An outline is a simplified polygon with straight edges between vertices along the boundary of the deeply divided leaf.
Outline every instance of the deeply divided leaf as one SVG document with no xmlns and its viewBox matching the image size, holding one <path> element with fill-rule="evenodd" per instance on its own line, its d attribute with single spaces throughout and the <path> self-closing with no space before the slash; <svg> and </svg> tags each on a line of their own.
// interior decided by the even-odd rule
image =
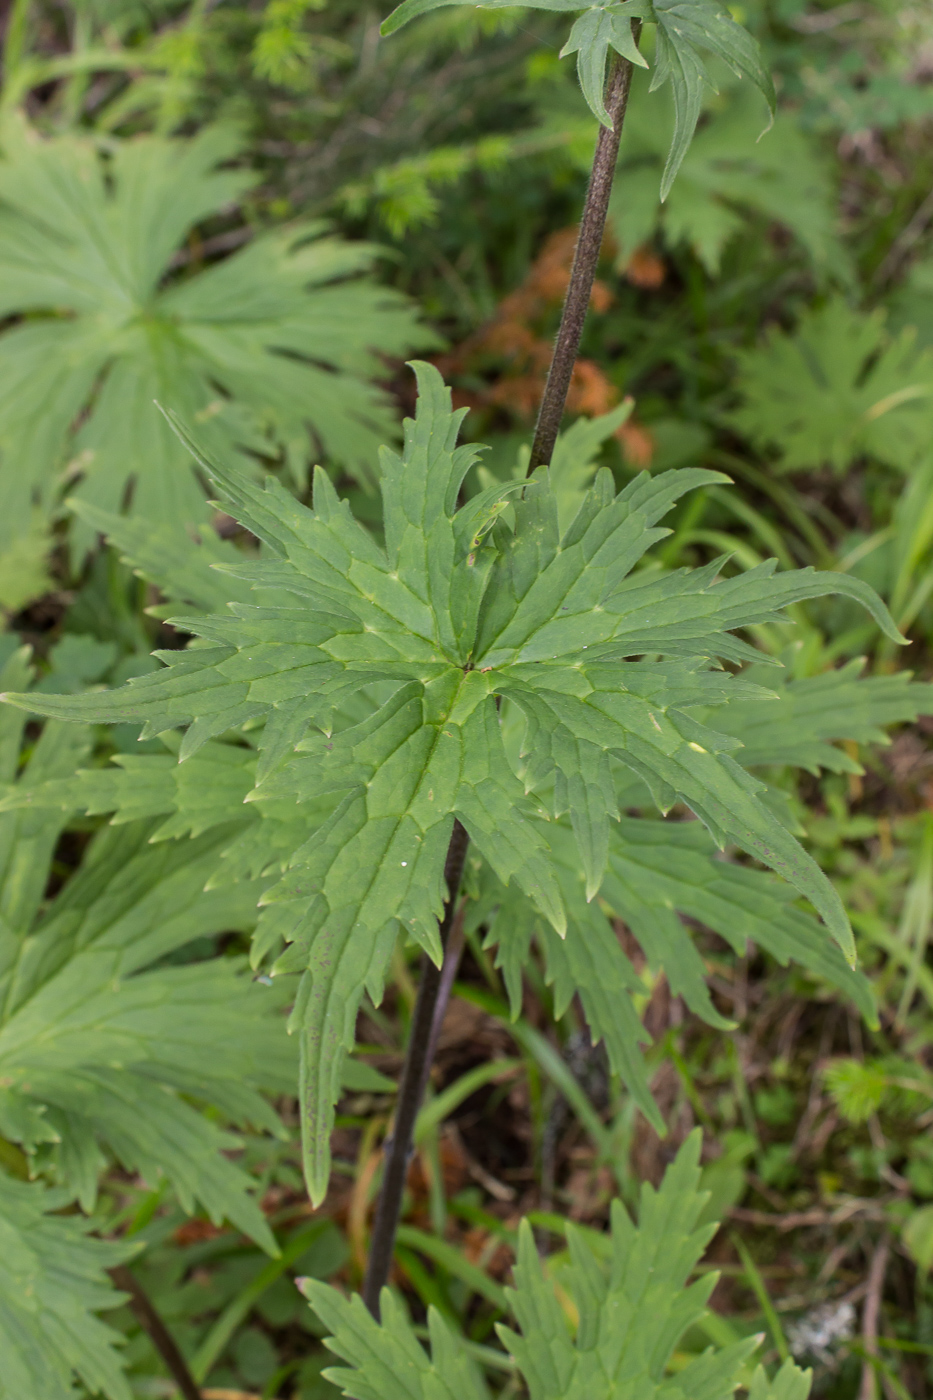
<svg viewBox="0 0 933 1400">
<path fill-rule="evenodd" d="M 659 523 L 683 493 L 722 477 L 696 469 L 635 478 L 619 493 L 608 470 L 599 471 L 572 522 L 563 526 L 547 472 L 541 469 L 523 489 L 459 499 L 476 449 L 455 445 L 460 420 L 435 369 L 421 365 L 417 416 L 406 423 L 403 455 L 383 454 L 384 544 L 358 524 L 323 472 L 316 476 L 313 510 L 301 505 L 271 478 L 265 489 L 191 445 L 237 519 L 264 542 L 261 558 L 228 567 L 238 582 L 291 600 L 175 619 L 202 644 L 162 655 L 165 667 L 111 692 L 80 696 L 12 695 L 14 704 L 63 719 L 138 722 L 149 735 L 187 725 L 178 757 L 215 754 L 219 776 L 256 812 L 222 834 L 248 845 L 258 828 L 276 833 L 248 857 L 265 876 L 256 956 L 277 957 L 276 972 L 302 978 L 291 1021 L 302 1047 L 302 1119 L 309 1186 L 316 1202 L 326 1191 L 333 1106 L 363 993 L 377 999 L 399 933 L 440 959 L 437 920 L 445 902 L 444 860 L 455 817 L 501 885 L 521 891 L 552 940 L 554 976 L 578 976 L 559 967 L 570 907 L 617 882 L 615 764 L 646 784 L 662 813 L 679 801 L 699 818 L 719 846 L 734 844 L 777 872 L 813 904 L 846 957 L 855 955 L 848 923 L 832 884 L 761 798 L 761 784 L 740 765 L 740 740 L 714 728 L 721 707 L 769 692 L 720 667 L 762 657 L 735 631 L 780 619 L 789 604 L 837 590 L 864 603 L 891 637 L 898 636 L 881 602 L 858 580 L 806 570 L 777 574 L 771 564 L 723 579 L 720 564 L 668 573 L 640 568 L 644 554 L 666 533 Z M 677 918 L 625 885 L 624 917 L 653 928 L 651 959 L 680 980 L 690 1003 L 710 1011 L 698 960 L 690 958 Z M 174 785 L 149 811 L 189 810 L 169 831 L 206 829 L 217 817 Z M 561 871 L 574 864 L 559 817 L 567 811 L 586 887 L 571 892 Z M 244 724 L 257 754 L 228 745 L 206 746 Z M 506 721 L 523 731 L 519 761 L 504 742 Z M 782 954 L 821 943 L 814 922 L 809 934 Z"/>
<path fill-rule="evenodd" d="M 685 1333 L 703 1318 L 717 1275 L 712 1273 L 688 1282 L 717 1224 L 698 1224 L 708 1196 L 699 1190 L 699 1132 L 692 1133 L 667 1171 L 659 1190 L 643 1184 L 637 1225 L 616 1199 L 608 1235 L 568 1225 L 566 1253 L 546 1260 L 541 1259 L 529 1221 L 521 1221 L 513 1286 L 506 1293 L 512 1324 L 496 1328 L 530 1400 L 729 1400 L 759 1339 L 753 1337 L 696 1355 L 668 1373 L 668 1362 Z M 382 1324 L 373 1319 L 358 1296 L 348 1300 L 335 1289 L 307 1279 L 303 1290 L 330 1334 L 326 1344 L 344 1364 L 324 1374 L 352 1400 L 482 1400 L 489 1394 L 462 1341 L 433 1308 L 429 1320 L 430 1356 L 419 1342 L 404 1309 L 388 1289 L 382 1291 Z M 752 1394 L 806 1400 L 811 1376 L 787 1362 L 772 1390 L 760 1367 Z"/>
</svg>

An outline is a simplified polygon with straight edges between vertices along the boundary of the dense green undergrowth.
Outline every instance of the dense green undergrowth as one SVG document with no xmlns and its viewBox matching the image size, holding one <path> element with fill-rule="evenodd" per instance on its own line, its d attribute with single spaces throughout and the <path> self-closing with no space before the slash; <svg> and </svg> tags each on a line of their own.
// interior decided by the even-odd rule
<svg viewBox="0 0 933 1400">
<path fill-rule="evenodd" d="M 926 1396 L 933 1373 L 933 967 L 933 791 L 928 739 L 933 708 L 933 31 L 925 7 L 887 0 L 863 7 L 767 0 L 730 8 L 728 36 L 702 74 L 680 72 L 646 23 L 581 358 L 553 465 L 524 484 L 529 437 L 560 309 L 601 106 L 601 34 L 630 45 L 629 17 L 682 19 L 677 8 L 410 4 L 418 22 L 380 39 L 384 10 L 343 0 L 205 4 L 16 1 L 7 20 L 0 119 L 0 603 L 4 617 L 0 768 L 0 1395 L 14 1400 L 178 1395 L 124 1272 L 160 1314 L 205 1396 L 435 1400 L 474 1397 L 837 1400 Z M 437 956 L 444 855 L 455 818 L 470 835 L 456 935 L 464 950 L 422 1110 L 381 1328 L 357 1299 L 424 950 Z M 769 132 L 767 93 L 738 24 L 758 40 L 778 98 Z"/>
</svg>

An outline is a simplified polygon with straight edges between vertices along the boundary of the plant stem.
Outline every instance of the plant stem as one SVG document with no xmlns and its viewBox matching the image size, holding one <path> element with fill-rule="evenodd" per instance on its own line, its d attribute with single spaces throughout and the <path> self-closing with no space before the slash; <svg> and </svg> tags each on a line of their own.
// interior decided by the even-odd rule
<svg viewBox="0 0 933 1400">
<path fill-rule="evenodd" d="M 629 61 L 614 53 L 607 85 L 605 104 L 613 123 L 612 130 L 601 125 L 581 221 L 571 274 L 546 385 L 539 412 L 528 471 L 530 475 L 538 466 L 549 464 L 560 428 L 573 370 L 577 357 L 601 248 L 634 65 Z M 637 43 L 640 21 L 632 26 Z"/>
<path fill-rule="evenodd" d="M 428 1079 L 442 1004 L 449 997 L 454 975 L 445 976 L 447 957 L 439 970 L 425 954 L 422 960 L 419 987 L 400 1084 L 392 1138 L 385 1145 L 385 1165 L 370 1245 L 368 1264 L 362 1294 L 365 1303 L 377 1321 L 380 1315 L 379 1298 L 389 1276 L 411 1151 L 415 1124 Z M 455 819 L 445 865 L 448 895 L 440 928 L 441 943 L 446 952 L 455 915 L 469 838 L 461 823 Z M 452 954 L 458 941 L 453 940 Z"/>
<path fill-rule="evenodd" d="M 446 954 L 440 970 L 425 955 L 399 1090 L 393 1135 L 385 1146 L 385 1168 L 375 1217 L 362 1298 L 376 1320 L 380 1319 L 379 1296 L 389 1277 L 417 1115 L 422 1102 L 440 1028 L 462 950 L 462 929 L 455 927 L 456 904 L 469 839 L 460 822 L 455 820 L 445 865 L 448 896 L 439 934 Z M 601 126 L 580 227 L 569 284 L 532 447 L 529 472 L 550 461 L 562 418 L 600 254 L 632 74 L 632 62 L 614 54 L 606 90 L 606 106 L 613 123 L 612 130 Z M 632 27 L 637 43 L 640 21 Z"/>
<path fill-rule="evenodd" d="M 201 1400 L 201 1393 L 183 1356 L 161 1317 L 144 1290 L 130 1270 L 123 1264 L 110 1269 L 110 1275 L 117 1287 L 129 1295 L 129 1305 L 138 1321 L 149 1337 L 175 1381 L 184 1400 Z"/>
<path fill-rule="evenodd" d="M 445 947 L 444 957 L 432 1022 L 427 1056 L 429 1065 L 433 1064 L 447 1007 L 459 967 L 465 943 L 464 922 L 466 907 L 465 901 L 461 901 L 452 923 Z"/>
</svg>

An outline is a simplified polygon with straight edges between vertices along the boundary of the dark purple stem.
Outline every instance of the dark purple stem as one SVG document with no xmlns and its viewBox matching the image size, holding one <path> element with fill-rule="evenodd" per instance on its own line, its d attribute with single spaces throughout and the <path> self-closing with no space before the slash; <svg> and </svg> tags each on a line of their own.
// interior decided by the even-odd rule
<svg viewBox="0 0 933 1400">
<path fill-rule="evenodd" d="M 614 55 L 607 86 L 605 105 L 613 123 L 611 130 L 601 125 L 580 226 L 571 274 L 546 385 L 539 412 L 528 471 L 530 475 L 539 465 L 549 465 L 560 429 L 600 255 L 630 87 L 633 65 L 629 60 Z M 637 21 L 633 29 L 637 41 L 640 25 Z"/>
<path fill-rule="evenodd" d="M 392 1138 L 386 1142 L 384 1170 L 370 1244 L 368 1263 L 362 1294 L 365 1304 L 378 1320 L 380 1313 L 379 1298 L 390 1272 L 417 1116 L 422 1103 L 444 1008 L 452 986 L 456 969 L 449 973 L 446 955 L 441 970 L 425 955 L 422 959 L 419 987 L 399 1089 Z M 440 928 L 441 943 L 446 952 L 455 920 L 458 894 L 463 872 L 469 838 L 462 824 L 455 819 L 445 864 L 445 877 L 448 895 Z"/>
<path fill-rule="evenodd" d="M 110 1275 L 117 1287 L 129 1295 L 129 1306 L 161 1357 L 175 1382 L 184 1400 L 202 1400 L 201 1392 L 193 1377 L 185 1359 L 168 1329 L 143 1288 L 125 1265 L 117 1265 L 110 1270 Z"/>
</svg>

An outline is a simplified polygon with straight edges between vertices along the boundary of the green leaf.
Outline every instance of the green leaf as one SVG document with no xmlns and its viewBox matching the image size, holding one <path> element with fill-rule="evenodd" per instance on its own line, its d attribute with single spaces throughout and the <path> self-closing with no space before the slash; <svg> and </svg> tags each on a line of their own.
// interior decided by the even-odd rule
<svg viewBox="0 0 933 1400">
<path fill-rule="evenodd" d="M 902 1237 L 908 1253 L 919 1269 L 926 1274 L 933 1268 L 933 1205 L 928 1205 L 911 1212 L 902 1230 Z"/>
<path fill-rule="evenodd" d="M 353 1368 L 331 1368 L 323 1374 L 347 1396 L 360 1400 L 488 1400 L 489 1393 L 478 1370 L 447 1323 L 435 1309 L 430 1309 L 428 1321 L 432 1355 L 430 1359 L 416 1338 L 402 1304 L 385 1288 L 381 1302 L 382 1326 L 373 1319 L 358 1294 L 349 1299 L 313 1279 L 302 1280 L 302 1290 L 323 1323 L 333 1334 L 325 1344 Z"/>
<path fill-rule="evenodd" d="M 725 750 L 732 743 L 701 727 L 659 697 L 660 703 L 631 692 L 621 695 L 609 688 L 608 677 L 605 689 L 593 689 L 588 696 L 567 696 L 543 687 L 509 685 L 507 691 L 531 718 L 538 750 L 560 768 L 572 768 L 575 744 L 613 753 L 647 783 L 662 812 L 680 799 L 703 821 L 720 846 L 733 842 L 782 875 L 815 905 L 848 958 L 854 962 L 854 944 L 840 899 L 817 865 L 759 799 L 760 787 Z M 586 679 L 595 679 L 593 667 Z"/>
<path fill-rule="evenodd" d="M 412 20 L 432 11 L 462 3 L 470 3 L 472 0 L 404 0 L 382 24 L 381 33 L 385 36 L 392 34 Z M 572 12 L 586 7 L 577 0 L 481 0 L 477 0 L 472 7 L 485 9 L 522 8 L 533 8 L 561 12 Z"/>
<path fill-rule="evenodd" d="M 701 51 L 711 53 L 725 62 L 736 75 L 748 78 L 764 95 L 773 118 L 776 101 L 772 82 L 762 63 L 757 42 L 716 0 L 653 0 L 658 27 L 655 71 L 651 85 L 652 92 L 670 80 L 673 95 L 675 118 L 673 139 L 661 181 L 661 201 L 665 200 L 692 139 L 700 115 L 704 88 L 716 90 L 700 55 Z"/>
<path fill-rule="evenodd" d="M 739 354 L 736 387 L 742 401 L 729 420 L 759 448 L 776 450 L 780 470 L 815 469 L 826 463 L 841 473 L 863 454 L 904 471 L 912 469 L 927 450 L 933 421 L 933 350 L 916 351 L 914 330 L 908 327 L 893 339 L 885 331 L 883 309 L 867 313 L 850 309 L 840 297 L 805 313 L 792 333 L 772 328 L 758 347 Z"/>
<path fill-rule="evenodd" d="M 647 68 L 648 64 L 637 48 L 632 31 L 632 17 L 653 18 L 651 3 L 640 4 L 625 0 L 622 4 L 588 9 L 574 24 L 569 39 L 561 51 L 561 57 L 577 52 L 577 68 L 581 89 L 590 108 L 604 126 L 613 128 L 603 97 L 606 82 L 606 61 L 610 47 L 637 66 Z"/>
<path fill-rule="evenodd" d="M 360 276 L 373 265 L 375 249 L 330 238 L 319 223 L 262 233 L 239 251 L 192 276 L 163 284 L 192 227 L 236 202 L 256 181 L 252 172 L 228 166 L 242 149 L 242 138 L 229 128 L 207 128 L 191 141 L 148 136 L 108 145 L 106 163 L 99 143 L 74 133 L 43 140 L 18 119 L 6 123 L 0 174 L 0 314 L 20 321 L 0 337 L 0 443 L 7 465 L 2 475 L 0 545 L 15 548 L 31 527 L 34 497 L 47 515 L 55 507 L 61 472 L 67 464 L 81 475 L 74 497 L 100 509 L 119 512 L 132 482 L 132 510 L 151 528 L 203 520 L 203 496 L 188 455 L 153 409 L 153 399 L 172 404 L 198 425 L 207 442 L 254 470 L 255 453 L 282 457 L 295 482 L 303 484 L 308 460 L 321 444 L 329 458 L 372 483 L 378 444 L 393 430 L 388 401 L 370 382 L 380 368 L 374 350 L 394 355 L 433 338 L 418 326 L 406 300 Z M 80 528 L 76 537 L 85 547 L 92 537 Z"/>
<path fill-rule="evenodd" d="M 609 868 L 596 900 L 587 900 L 575 843 L 565 823 L 549 826 L 548 839 L 567 914 L 567 936 L 562 940 L 526 903 L 489 876 L 484 877 L 477 905 L 468 913 L 470 926 L 487 925 L 486 947 L 497 946 L 496 966 L 502 970 L 515 1017 L 521 1010 L 521 978 L 533 936 L 544 954 L 547 984 L 554 987 L 554 1014 L 560 1019 L 574 996 L 579 995 L 593 1042 L 604 1041 L 611 1069 L 619 1075 L 648 1121 L 661 1128 L 661 1117 L 650 1090 L 639 1046 L 650 1042 L 633 1004 L 633 996 L 645 995 L 645 987 L 623 951 L 608 914 L 624 921 L 644 951 L 650 969 L 664 970 L 672 987 L 705 1022 L 724 1030 L 731 1026 L 714 1008 L 706 984 L 706 968 L 685 918 L 717 932 L 741 957 L 750 940 L 785 966 L 790 959 L 835 985 L 873 1025 L 878 1017 L 871 986 L 864 974 L 852 970 L 815 918 L 794 906 L 791 890 L 766 873 L 720 860 L 711 839 L 700 823 L 621 819 L 609 828 Z"/>
<path fill-rule="evenodd" d="M 645 1400 L 726 1400 L 734 1391 L 747 1358 L 758 1343 L 754 1338 L 692 1358 L 672 1376 L 665 1374 L 669 1358 L 685 1332 L 702 1318 L 717 1275 L 709 1273 L 689 1286 L 687 1281 L 717 1225 L 697 1226 L 708 1194 L 698 1190 L 700 1137 L 695 1131 L 680 1150 L 657 1192 L 644 1184 L 637 1226 L 619 1201 L 613 1202 L 610 1235 L 567 1226 L 568 1259 L 541 1261 L 528 1221 L 521 1222 L 514 1286 L 505 1295 L 517 1328 L 496 1326 L 532 1400 L 612 1400 L 626 1394 Z M 323 1374 L 353 1400 L 477 1400 L 486 1393 L 458 1338 L 434 1310 L 430 1313 L 430 1357 L 417 1341 L 401 1304 L 387 1288 L 382 1292 L 382 1325 L 374 1320 L 357 1296 L 348 1300 L 334 1289 L 307 1279 L 303 1291 L 331 1335 L 326 1344 L 346 1364 Z M 805 1390 L 775 1390 L 782 1400 L 802 1400 Z M 568 1298 L 576 1321 L 568 1323 Z"/>
<path fill-rule="evenodd" d="M 749 1391 L 748 1400 L 807 1400 L 812 1383 L 812 1372 L 799 1369 L 792 1360 L 788 1359 L 783 1364 L 773 1380 L 769 1380 L 763 1367 L 758 1366 L 755 1371 Z"/>
<path fill-rule="evenodd" d="M 744 767 L 764 765 L 793 765 L 817 774 L 823 769 L 838 772 L 862 773 L 861 765 L 832 741 L 845 739 L 861 744 L 884 745 L 890 742 L 884 727 L 901 723 L 915 723 L 919 715 L 933 714 L 933 685 L 912 682 L 910 672 L 860 678 L 866 662 L 859 657 L 839 669 L 794 680 L 787 679 L 787 672 L 775 681 L 773 671 L 758 678 L 776 692 L 773 698 L 738 699 L 716 716 L 717 727 L 741 741 L 743 748 L 736 756 Z"/>
<path fill-rule="evenodd" d="M 52 1169 L 93 1208 L 97 1180 L 73 1175 L 70 1165 L 82 1142 L 106 1144 L 123 1164 L 155 1182 L 164 1172 L 187 1211 L 199 1200 L 218 1223 L 227 1217 L 274 1253 L 274 1241 L 248 1189 L 248 1178 L 222 1154 L 238 1142 L 190 1105 L 190 1098 L 214 1106 L 226 1120 L 281 1131 L 259 1091 L 263 1087 L 285 1089 L 295 1069 L 280 1015 L 281 997 L 253 982 L 240 962 L 225 958 L 151 970 L 148 966 L 197 938 L 225 929 L 252 927 L 259 889 L 242 886 L 204 894 L 204 883 L 219 861 L 218 837 L 149 848 L 145 824 L 118 829 L 106 829 L 95 840 L 83 867 L 57 898 L 35 931 L 25 937 L 8 930 L 0 939 L 4 1011 L 0 1023 L 0 1075 L 7 1090 L 46 1106 L 61 1145 L 51 1152 Z"/>
<path fill-rule="evenodd" d="M 664 1124 L 651 1092 L 640 1046 L 651 1042 L 633 1005 L 632 996 L 645 991 L 599 904 L 585 899 L 578 857 L 571 833 L 560 826 L 549 830 L 554 867 L 568 915 L 567 933 L 563 939 L 515 892 L 504 888 L 490 873 L 485 876 L 478 905 L 468 913 L 471 926 L 486 922 L 488 929 L 484 947 L 497 946 L 496 966 L 503 971 L 514 1020 L 520 1016 L 522 1002 L 522 971 L 528 960 L 531 940 L 534 936 L 544 954 L 547 984 L 554 987 L 554 1015 L 561 1019 L 574 997 L 579 995 L 593 1043 L 604 1042 L 611 1070 L 619 1075 L 648 1121 L 662 1132 Z"/>
<path fill-rule="evenodd" d="M 13 615 L 29 602 L 45 593 L 52 591 L 55 586 L 48 569 L 48 557 L 54 544 L 47 524 L 40 512 L 32 511 L 30 524 L 0 552 L 0 608 Z"/>
<path fill-rule="evenodd" d="M 696 1226 L 707 1196 L 698 1190 L 700 1135 L 694 1131 L 669 1169 L 658 1192 L 644 1183 L 637 1228 L 619 1201 L 613 1203 L 608 1257 L 596 1255 L 582 1232 L 567 1228 L 571 1265 L 560 1280 L 574 1303 L 580 1318 L 575 1339 L 570 1335 L 562 1310 L 544 1273 L 529 1226 L 524 1223 L 509 1304 L 522 1333 L 499 1326 L 499 1333 L 527 1380 L 533 1400 L 565 1400 L 613 1396 L 624 1379 L 634 1394 L 658 1395 L 668 1360 L 680 1336 L 701 1317 L 716 1278 L 708 1276 L 686 1288 L 686 1282 L 717 1226 Z M 720 1367 L 731 1380 L 756 1342 L 750 1341 L 719 1355 Z M 699 1391 L 690 1384 L 690 1373 L 707 1359 L 702 1357 L 680 1373 L 674 1394 L 695 1395 Z"/>
<path fill-rule="evenodd" d="M 296 1057 L 285 1035 L 281 994 L 251 979 L 242 959 L 217 957 L 169 965 L 178 949 L 220 933 L 255 926 L 257 900 L 268 882 L 242 878 L 205 891 L 237 829 L 217 807 L 243 798 L 250 784 L 236 781 L 253 752 L 219 744 L 200 766 L 201 790 L 191 792 L 176 831 L 210 830 L 184 844 L 164 839 L 173 833 L 138 816 L 179 806 L 178 765 L 171 756 L 145 755 L 141 782 L 133 768 L 64 778 L 88 747 L 83 729 L 49 723 L 35 744 L 15 785 L 21 729 L 4 715 L 0 724 L 0 758 L 8 796 L 0 822 L 0 1117 L 3 1133 L 91 1210 L 106 1152 L 153 1183 L 165 1175 L 188 1212 L 199 1202 L 218 1223 L 228 1218 L 274 1254 L 277 1245 L 250 1190 L 251 1180 L 227 1155 L 240 1143 L 223 1125 L 250 1125 L 279 1135 L 283 1128 L 261 1091 L 282 1092 L 293 1084 Z M 90 841 L 82 864 L 53 899 L 45 898 L 58 833 L 76 807 L 95 808 L 94 780 L 111 791 L 95 797 L 105 811 L 127 799 L 123 825 L 102 830 Z M 2 678 L 29 683 L 23 651 L 8 656 Z M 146 796 L 146 776 L 158 778 Z"/>
<path fill-rule="evenodd" d="M 42 1185 L 16 1182 L 0 1173 L 0 1348 L 4 1360 L 0 1369 L 0 1398 L 14 1400 L 73 1400 L 77 1376 L 92 1394 L 104 1394 L 110 1400 L 130 1400 L 131 1392 L 115 1349 L 120 1335 L 101 1322 L 96 1313 L 118 1308 L 126 1296 L 115 1291 L 105 1271 L 134 1254 L 134 1246 L 88 1238 L 95 1222 L 57 1213 L 68 1203 L 67 1193 L 46 1190 Z"/>
<path fill-rule="evenodd" d="M 603 445 L 630 416 L 634 405 L 634 400 L 627 399 L 610 413 L 592 418 L 580 417 L 558 436 L 549 468 L 550 485 L 558 501 L 558 524 L 562 534 L 577 514 L 597 469 L 597 460 Z M 515 468 L 522 480 L 525 475 L 525 464 L 521 463 Z"/>
<path fill-rule="evenodd" d="M 59 811 L 43 811 L 34 813 L 24 812 L 0 820 L 0 929 L 14 930 L 30 928 L 42 905 L 54 850 L 65 822 L 65 814 Z M 82 727 L 46 726 L 24 765 L 20 781 L 27 785 L 58 781 L 87 755 L 89 733 Z M 0 775 L 6 791 L 11 791 L 19 767 L 24 726 L 5 717 L 0 723 Z M 0 674 L 0 682 L 25 686 L 33 680 L 26 647 L 8 654 Z M 6 976 L 10 953 L 0 954 L 0 989 Z"/>
<path fill-rule="evenodd" d="M 606 62 L 610 48 L 638 66 L 647 66 L 635 43 L 631 26 L 636 18 L 657 24 L 656 64 L 650 92 L 670 81 L 675 115 L 673 137 L 661 181 L 661 201 L 666 198 L 696 130 L 705 89 L 717 90 L 700 54 L 708 53 L 723 61 L 738 77 L 747 77 L 765 97 L 773 119 L 776 97 L 771 79 L 763 65 L 757 43 L 717 0 L 599 0 L 591 5 L 575 0 L 486 0 L 481 8 L 500 9 L 516 6 L 551 11 L 585 11 L 575 23 L 561 56 L 577 53 L 580 84 L 590 108 L 604 125 L 611 125 L 603 98 Z M 382 34 L 389 35 L 414 18 L 459 1 L 455 0 L 404 0 L 382 25 Z"/>
<path fill-rule="evenodd" d="M 784 965 L 791 959 L 829 981 L 847 995 L 871 1024 L 877 1017 L 871 985 L 863 974 L 852 970 L 837 947 L 828 942 L 820 925 L 811 915 L 795 907 L 790 889 L 764 872 L 718 859 L 714 844 L 700 823 L 636 821 L 622 818 L 613 844 L 609 877 L 600 895 L 622 919 L 631 915 L 638 926 L 634 930 L 651 964 L 672 970 L 663 959 L 663 944 L 655 941 L 653 921 L 668 918 L 671 908 L 717 932 L 742 956 L 750 939 Z"/>
<path fill-rule="evenodd" d="M 817 140 L 801 127 L 793 114 L 778 112 L 767 140 L 757 140 L 761 116 L 761 98 L 746 83 L 724 83 L 718 96 L 708 93 L 703 106 L 703 119 L 664 204 L 659 201 L 659 183 L 673 135 L 674 111 L 660 112 L 657 103 L 644 101 L 646 85 L 636 76 L 627 110 L 619 167 L 608 217 L 618 245 L 617 265 L 623 268 L 638 247 L 658 236 L 670 250 L 688 245 L 713 278 L 719 275 L 724 250 L 742 229 L 758 229 L 762 218 L 780 225 L 794 237 L 821 271 L 844 277 L 850 276 L 849 256 L 837 236 L 833 178 Z"/>
<path fill-rule="evenodd" d="M 210 741 L 187 764 L 179 765 L 176 753 L 113 756 L 114 767 L 76 770 L 71 776 L 33 784 L 23 780 L 0 800 L 0 812 L 19 810 L 59 810 L 66 813 L 81 812 L 91 815 L 114 813 L 113 824 L 123 824 L 165 814 L 169 818 L 153 830 L 148 839 L 155 842 L 184 835 L 198 836 L 215 826 L 257 820 L 258 813 L 244 803 L 255 782 L 256 751 L 243 746 Z"/>
<path fill-rule="evenodd" d="M 564 897 L 552 858 L 549 814 L 569 809 L 590 896 L 602 882 L 616 804 L 609 763 L 617 759 L 648 783 L 663 810 L 679 798 L 695 810 L 720 844 L 734 843 L 784 875 L 819 909 L 838 943 L 851 955 L 851 934 L 836 893 L 812 860 L 760 800 L 760 786 L 729 755 L 738 742 L 698 723 L 691 710 L 761 693 L 761 687 L 714 668 L 720 660 L 762 659 L 732 630 L 777 619 L 792 602 L 837 590 L 864 603 L 890 635 L 898 635 L 880 601 L 858 580 L 806 570 L 775 575 L 773 563 L 717 583 L 718 565 L 666 574 L 636 569 L 646 551 L 667 532 L 657 524 L 686 491 L 723 478 L 693 470 L 638 477 L 617 495 L 610 472 L 600 471 L 566 529 L 546 471 L 539 471 L 519 496 L 509 484 L 457 506 L 459 489 L 477 449 L 455 446 L 460 419 L 436 370 L 420 365 L 418 416 L 405 424 L 405 453 L 383 452 L 384 548 L 356 522 L 324 473 L 316 475 L 313 511 L 300 504 L 271 477 L 265 489 L 201 453 L 200 460 L 240 522 L 262 541 L 262 557 L 230 567 L 235 579 L 290 594 L 292 606 L 232 605 L 228 614 L 175 619 L 202 640 L 184 652 L 163 653 L 166 667 L 114 691 L 78 696 L 11 696 L 15 704 L 58 718 L 145 723 L 145 735 L 188 724 L 178 755 L 185 762 L 228 730 L 247 724 L 258 751 L 257 782 L 246 798 L 264 814 L 258 823 L 241 818 L 234 838 L 251 871 L 283 872 L 262 895 L 264 909 L 253 953 L 258 963 L 289 943 L 274 970 L 302 978 L 290 1025 L 302 1042 L 302 1118 L 309 1187 L 316 1202 L 326 1191 L 333 1107 L 363 990 L 378 1000 L 391 951 L 400 931 L 440 960 L 437 920 L 443 906 L 445 853 L 455 817 L 500 881 L 520 889 L 560 938 L 565 929 Z M 521 781 L 504 742 L 503 719 L 517 713 L 525 729 Z M 215 808 L 185 797 L 190 828 L 216 819 Z M 602 1028 L 609 1018 L 588 972 L 594 1016 Z M 673 930 L 661 957 L 680 956 Z M 170 832 L 186 829 L 180 806 Z"/>
<path fill-rule="evenodd" d="M 254 600 L 248 584 L 234 582 L 228 573 L 221 572 L 224 566 L 235 566 L 243 561 L 243 554 L 229 541 L 221 539 L 211 527 L 205 525 L 189 530 L 179 521 L 151 522 L 137 516 L 121 516 L 97 508 L 81 500 L 70 498 L 67 503 L 87 528 L 105 536 L 124 562 L 140 577 L 157 586 L 168 602 L 148 610 L 155 616 L 164 616 L 180 607 L 208 613 L 224 609 L 233 601 L 249 602 Z"/>
</svg>

